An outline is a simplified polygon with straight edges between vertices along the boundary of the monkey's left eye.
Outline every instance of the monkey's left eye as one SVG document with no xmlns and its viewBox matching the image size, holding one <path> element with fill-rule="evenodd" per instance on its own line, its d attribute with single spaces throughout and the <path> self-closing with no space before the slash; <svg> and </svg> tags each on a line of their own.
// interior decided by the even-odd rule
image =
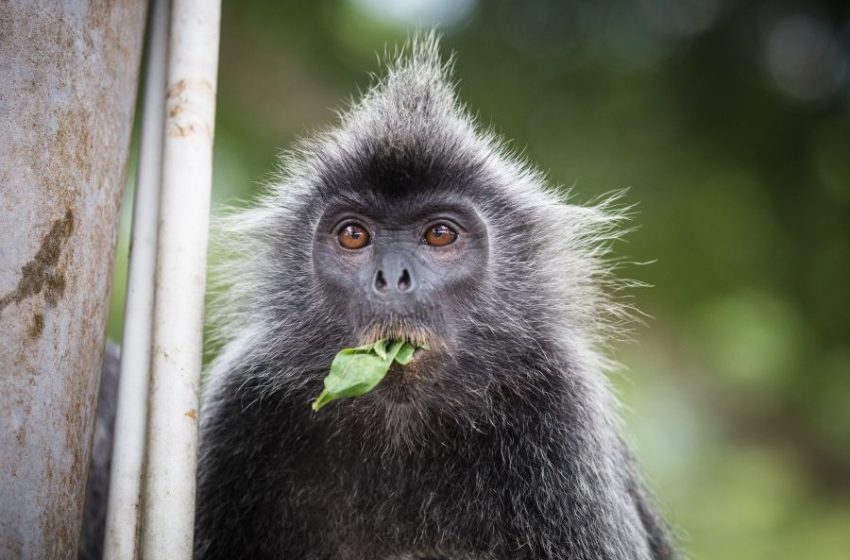
<svg viewBox="0 0 850 560">
<path fill-rule="evenodd" d="M 339 243 L 345 248 L 354 250 L 363 248 L 370 242 L 370 236 L 367 230 L 359 224 L 355 223 L 348 223 L 339 230 L 337 236 Z"/>
<path fill-rule="evenodd" d="M 450 245 L 456 241 L 458 234 L 452 227 L 444 223 L 439 223 L 429 227 L 425 234 L 424 238 L 427 243 L 432 246 L 439 247 Z"/>
</svg>

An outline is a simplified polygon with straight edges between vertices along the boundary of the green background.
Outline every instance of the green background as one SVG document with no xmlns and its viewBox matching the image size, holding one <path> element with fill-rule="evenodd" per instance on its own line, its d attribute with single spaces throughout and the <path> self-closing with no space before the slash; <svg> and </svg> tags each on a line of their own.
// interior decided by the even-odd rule
<svg viewBox="0 0 850 560">
<path fill-rule="evenodd" d="M 626 430 L 664 510 L 691 556 L 705 560 L 810 558 L 844 560 L 850 557 L 850 60 L 850 11 L 839 2 L 735 2 L 720 0 L 640 0 L 605 2 L 456 0 L 308 2 L 226 1 L 223 10 L 214 177 L 214 214 L 225 205 L 244 205 L 275 168 L 277 155 L 299 135 L 335 123 L 335 111 L 370 84 L 369 73 L 381 70 L 375 54 L 400 43 L 415 26 L 442 23 L 444 52 L 457 54 L 456 73 L 460 95 L 486 125 L 492 125 L 560 185 L 573 187 L 577 202 L 629 186 L 625 203 L 637 203 L 633 232 L 617 248 L 619 255 L 639 264 L 627 266 L 622 275 L 653 285 L 630 293 L 647 318 L 632 331 L 633 342 L 615 344 L 613 354 L 625 367 L 611 375 L 624 404 Z M 125 204 L 109 334 L 119 340 L 126 268 L 129 204 Z"/>
</svg>

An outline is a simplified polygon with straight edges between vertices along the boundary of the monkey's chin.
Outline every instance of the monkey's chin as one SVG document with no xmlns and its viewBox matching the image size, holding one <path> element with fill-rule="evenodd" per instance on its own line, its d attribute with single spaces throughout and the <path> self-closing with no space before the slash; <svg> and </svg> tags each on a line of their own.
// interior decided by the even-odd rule
<svg viewBox="0 0 850 560">
<path fill-rule="evenodd" d="M 431 379 L 436 356 L 430 351 L 419 347 L 414 353 L 412 359 L 405 365 L 394 362 L 390 367 L 384 379 L 377 388 L 376 393 L 382 398 L 397 404 L 411 403 L 419 399 L 422 395 L 425 387 Z"/>
</svg>

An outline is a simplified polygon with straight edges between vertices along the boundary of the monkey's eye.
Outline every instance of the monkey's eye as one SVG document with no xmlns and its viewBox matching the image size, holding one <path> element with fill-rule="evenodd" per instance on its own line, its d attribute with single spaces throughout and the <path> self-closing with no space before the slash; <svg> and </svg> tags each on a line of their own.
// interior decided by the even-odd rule
<svg viewBox="0 0 850 560">
<path fill-rule="evenodd" d="M 368 245 L 370 238 L 368 231 L 362 226 L 356 223 L 350 222 L 342 227 L 338 232 L 337 237 L 339 242 L 344 248 L 354 250 L 360 249 Z"/>
<path fill-rule="evenodd" d="M 439 223 L 429 227 L 425 234 L 424 238 L 427 244 L 437 247 L 447 246 L 456 241 L 458 234 L 452 227 L 444 223 Z"/>
</svg>

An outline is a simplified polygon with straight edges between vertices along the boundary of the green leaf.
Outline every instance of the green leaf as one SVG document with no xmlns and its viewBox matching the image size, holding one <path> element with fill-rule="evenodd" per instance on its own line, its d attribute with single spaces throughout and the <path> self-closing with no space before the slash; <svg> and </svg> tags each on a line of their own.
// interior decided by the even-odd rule
<svg viewBox="0 0 850 560">
<path fill-rule="evenodd" d="M 375 353 L 385 360 L 387 359 L 386 341 L 382 339 L 374 343 L 372 347 Z"/>
<path fill-rule="evenodd" d="M 318 411 L 321 407 L 333 400 L 328 391 L 324 389 L 317 398 L 312 404 L 313 411 Z"/>
<path fill-rule="evenodd" d="M 401 340 L 392 341 L 388 345 L 386 340 L 379 340 L 373 344 L 343 349 L 335 356 L 328 374 L 324 380 L 324 389 L 312 404 L 313 411 L 317 411 L 328 403 L 341 398 L 360 396 L 372 390 L 384 378 L 394 360 L 403 365 L 410 362 L 416 349 L 412 344 Z"/>
<path fill-rule="evenodd" d="M 416 347 L 409 343 L 405 342 L 400 349 L 396 355 L 395 359 L 399 364 L 404 365 L 408 364 L 411 360 L 416 349 Z"/>
<path fill-rule="evenodd" d="M 402 347 L 406 343 L 403 341 L 393 341 L 387 349 L 387 358 L 391 364 L 392 361 L 396 356 Z"/>
</svg>

